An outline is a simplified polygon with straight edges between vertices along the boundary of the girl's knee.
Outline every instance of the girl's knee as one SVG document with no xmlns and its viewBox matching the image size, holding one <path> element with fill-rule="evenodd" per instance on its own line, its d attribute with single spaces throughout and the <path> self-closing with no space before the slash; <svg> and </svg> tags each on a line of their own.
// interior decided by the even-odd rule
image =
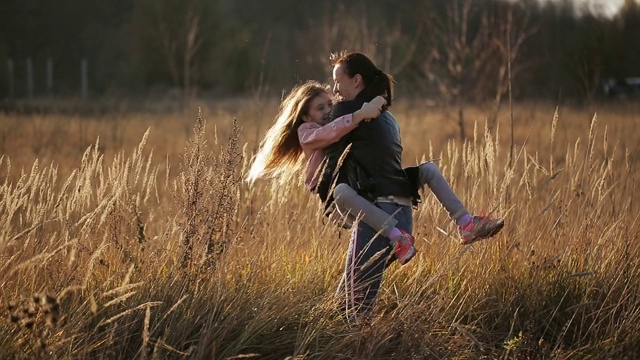
<svg viewBox="0 0 640 360">
<path fill-rule="evenodd" d="M 355 194 L 356 194 L 355 190 L 348 185 L 344 183 L 340 183 L 334 188 L 333 195 L 335 199 L 338 199 L 339 197 L 348 196 Z"/>
<path fill-rule="evenodd" d="M 433 162 L 429 161 L 421 164 L 419 166 L 420 173 L 422 178 L 432 178 L 436 175 L 440 173 L 438 166 Z"/>
</svg>

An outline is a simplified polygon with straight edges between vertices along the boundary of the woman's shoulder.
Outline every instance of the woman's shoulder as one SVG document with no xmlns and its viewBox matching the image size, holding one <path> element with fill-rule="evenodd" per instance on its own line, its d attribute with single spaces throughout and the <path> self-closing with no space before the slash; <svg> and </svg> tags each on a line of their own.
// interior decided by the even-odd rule
<svg viewBox="0 0 640 360">
<path fill-rule="evenodd" d="M 358 100 L 350 100 L 348 101 L 341 101 L 335 104 L 332 110 L 331 115 L 331 119 L 336 119 L 342 116 L 353 113 L 360 109 L 364 103 L 364 101 Z"/>
</svg>

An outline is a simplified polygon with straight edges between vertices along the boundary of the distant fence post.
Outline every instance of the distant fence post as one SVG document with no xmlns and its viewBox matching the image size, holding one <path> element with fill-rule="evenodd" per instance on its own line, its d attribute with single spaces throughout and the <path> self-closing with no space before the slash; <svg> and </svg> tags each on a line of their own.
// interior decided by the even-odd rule
<svg viewBox="0 0 640 360">
<path fill-rule="evenodd" d="M 13 99 L 15 95 L 14 84 L 14 67 L 13 60 L 11 59 L 7 59 L 7 69 L 8 73 L 9 89 L 9 99 Z"/>
<path fill-rule="evenodd" d="M 86 99 L 88 95 L 88 62 L 86 58 L 81 60 L 81 97 L 82 99 Z"/>
<path fill-rule="evenodd" d="M 51 58 L 48 58 L 46 64 L 46 84 L 47 94 L 50 98 L 53 94 L 53 62 Z"/>
<path fill-rule="evenodd" d="M 26 59 L 26 71 L 27 91 L 27 95 L 29 100 L 32 100 L 34 95 L 33 73 L 33 63 L 31 58 L 30 57 Z"/>
</svg>

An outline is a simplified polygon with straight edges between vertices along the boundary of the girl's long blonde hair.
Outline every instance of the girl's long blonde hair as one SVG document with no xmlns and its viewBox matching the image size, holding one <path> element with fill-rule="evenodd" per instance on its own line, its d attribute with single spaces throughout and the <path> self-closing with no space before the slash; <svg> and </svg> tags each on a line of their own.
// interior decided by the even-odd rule
<svg viewBox="0 0 640 360">
<path fill-rule="evenodd" d="M 304 155 L 299 140 L 297 130 L 303 122 L 303 116 L 308 114 L 311 100 L 320 95 L 329 92 L 329 88 L 316 81 L 308 81 L 295 87 L 283 101 L 280 106 L 278 114 L 272 127 L 268 130 L 252 163 L 246 180 L 251 184 L 258 178 L 273 178 L 280 184 L 285 184 L 301 171 L 304 165 Z"/>
</svg>

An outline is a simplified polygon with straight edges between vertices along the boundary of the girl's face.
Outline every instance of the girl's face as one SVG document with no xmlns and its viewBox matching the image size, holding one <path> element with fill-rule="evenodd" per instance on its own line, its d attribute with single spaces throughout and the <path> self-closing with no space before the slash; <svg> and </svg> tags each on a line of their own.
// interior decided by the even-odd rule
<svg viewBox="0 0 640 360">
<path fill-rule="evenodd" d="M 309 103 L 308 112 L 302 119 L 306 122 L 314 122 L 322 125 L 328 122 L 330 113 L 333 103 L 331 96 L 327 93 L 323 93 L 311 99 Z"/>
</svg>

